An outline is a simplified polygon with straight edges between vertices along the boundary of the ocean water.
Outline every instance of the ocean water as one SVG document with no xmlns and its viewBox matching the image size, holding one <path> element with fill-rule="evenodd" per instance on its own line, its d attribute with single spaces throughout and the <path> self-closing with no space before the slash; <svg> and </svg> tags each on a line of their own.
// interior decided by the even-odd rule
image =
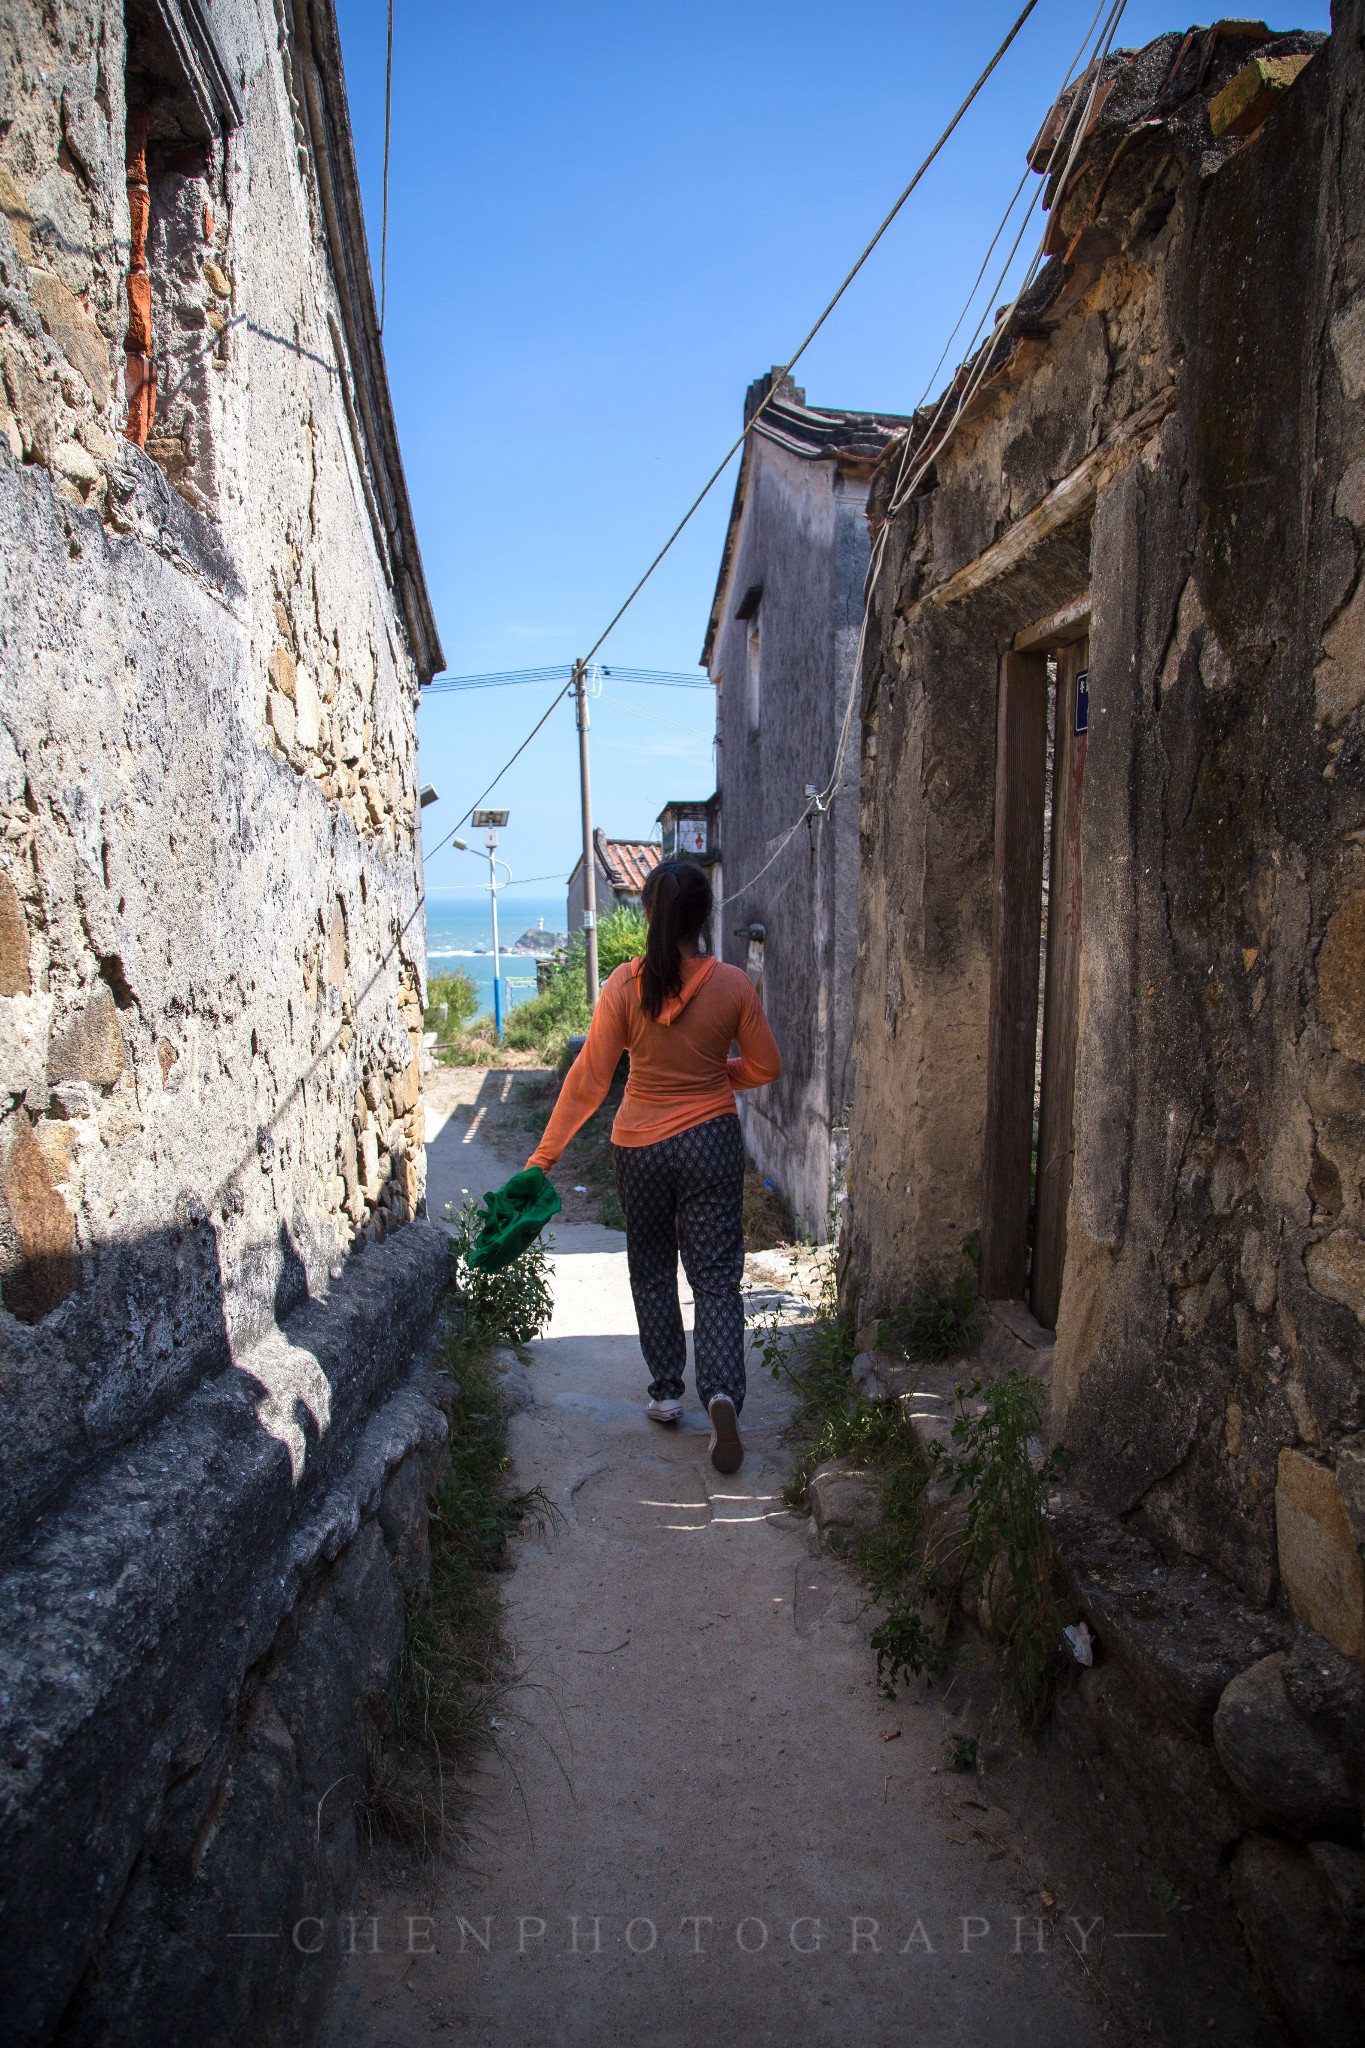
<svg viewBox="0 0 1365 2048">
<path fill-rule="evenodd" d="M 483 1010 L 493 1010 L 493 978 L 492 937 L 489 898 L 486 890 L 476 894 L 429 894 L 427 901 L 427 965 L 429 978 L 462 970 L 474 980 Z M 536 993 L 536 970 L 534 957 L 507 953 L 522 934 L 542 921 L 544 929 L 551 934 L 565 931 L 566 907 L 563 889 L 552 895 L 512 888 L 498 897 L 500 959 L 504 1013 Z"/>
</svg>

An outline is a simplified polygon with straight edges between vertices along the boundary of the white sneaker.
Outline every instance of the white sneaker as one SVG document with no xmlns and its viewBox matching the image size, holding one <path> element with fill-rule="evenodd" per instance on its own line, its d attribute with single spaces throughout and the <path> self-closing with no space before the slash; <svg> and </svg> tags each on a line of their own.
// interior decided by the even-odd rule
<svg viewBox="0 0 1365 2048">
<path fill-rule="evenodd" d="M 657 1422 L 668 1424 L 680 1422 L 683 1412 L 683 1402 L 679 1399 L 655 1399 L 651 1398 L 646 1407 L 647 1417 Z"/>
</svg>

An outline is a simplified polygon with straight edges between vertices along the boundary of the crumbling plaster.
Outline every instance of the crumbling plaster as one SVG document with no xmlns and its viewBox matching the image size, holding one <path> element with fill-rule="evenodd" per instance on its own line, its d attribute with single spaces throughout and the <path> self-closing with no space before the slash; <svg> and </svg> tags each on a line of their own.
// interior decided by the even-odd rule
<svg viewBox="0 0 1365 2048">
<path fill-rule="evenodd" d="M 1198 104 L 1137 131 L 1101 188 L 1112 135 L 1065 199 L 1059 243 L 1071 249 L 1021 310 L 1012 348 L 916 501 L 892 525 L 864 669 L 863 855 L 848 1283 L 863 1320 L 892 1306 L 927 1268 L 952 1268 L 979 1222 L 987 1047 L 996 673 L 1012 634 L 1091 589 L 1091 729 L 1082 835 L 1084 885 L 1075 1164 L 1054 1377 L 1055 1420 L 1098 1498 L 1223 1570 L 1252 1598 L 1270 1600 L 1280 1582 L 1275 1503 L 1286 1443 L 1333 1470 L 1359 1441 L 1364 1270 L 1359 1019 L 1365 997 L 1355 656 L 1362 425 L 1358 403 L 1361 151 L 1351 35 L 1340 30 L 1248 144 L 1197 145 Z M 973 585 L 974 565 L 1091 459 L 1094 485 L 1068 520 Z M 1181 47 L 1169 37 L 1148 69 L 1157 77 Z M 892 458 L 872 498 L 881 514 Z"/>
<path fill-rule="evenodd" d="M 981 1228 L 988 1055 L 997 693 L 1002 655 L 1019 632 L 1090 596 L 1074 1153 L 1049 1423 L 1071 1464 L 1048 1509 L 1067 1592 L 1094 1631 L 1097 1664 L 1060 1697 L 1047 1748 L 1058 1799 L 1086 1813 L 1101 1783 L 1123 1862 L 1177 1876 L 1210 1928 L 1240 1926 L 1254 1978 L 1296 2043 L 1353 2038 L 1358 2018 L 1365 1661 L 1365 603 L 1361 573 L 1365 515 L 1365 25 L 1359 0 L 1343 0 L 1326 48 L 1285 37 L 1288 83 L 1254 136 L 1214 138 L 1207 107 L 1264 35 L 1255 23 L 1169 36 L 1115 65 L 1113 90 L 1049 231 L 1055 259 L 1003 334 L 997 367 L 920 493 L 888 523 L 863 672 L 862 881 L 854 1034 L 857 1079 L 843 1291 L 862 1328 L 897 1304 L 929 1270 L 952 1270 Z M 873 521 L 885 521 L 900 459 L 893 448 L 872 488 Z"/>
<path fill-rule="evenodd" d="M 145 447 L 125 437 L 124 363 L 130 234 L 125 158 L 125 8 L 115 0 L 41 6 L 17 0 L 0 21 L 8 97 L 0 144 L 0 1383 L 7 1421 L 0 1457 L 0 2032 L 15 2042 L 221 2037 L 305 2040 L 315 2028 L 333 1961 L 231 1946 L 241 1916 L 340 1911 L 356 1873 L 355 1809 L 384 1746 L 404 1608 L 424 1574 L 426 1495 L 442 1464 L 446 1423 L 423 1385 L 422 1356 L 443 1299 L 449 1247 L 425 1211 L 420 1051 L 425 947 L 415 729 L 416 692 L 439 659 L 388 412 L 330 0 L 216 0 L 208 15 L 242 112 L 205 145 L 148 150 L 148 250 L 157 395 Z"/>
</svg>

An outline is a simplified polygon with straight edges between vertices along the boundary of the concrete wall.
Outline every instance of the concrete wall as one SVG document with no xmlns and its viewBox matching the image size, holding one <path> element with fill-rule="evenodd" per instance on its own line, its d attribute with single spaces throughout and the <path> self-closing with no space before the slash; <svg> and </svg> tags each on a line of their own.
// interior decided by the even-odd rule
<svg viewBox="0 0 1365 2048">
<path fill-rule="evenodd" d="M 781 1080 L 739 1100 L 749 1155 L 789 1198 L 800 1230 L 819 1240 L 828 1237 L 852 1095 L 850 1019 L 858 857 L 853 745 L 831 808 L 800 831 L 765 874 L 746 889 L 805 806 L 805 785 L 825 783 L 833 769 L 840 724 L 853 671 L 867 557 L 864 484 L 841 474 L 835 462 L 806 460 L 753 435 L 743 509 L 710 668 L 721 683 L 718 702 L 725 900 L 720 935 L 724 958 L 745 968 L 752 964 L 743 929 L 755 921 L 765 925 L 761 993 L 784 1058 Z M 749 666 L 750 623 L 734 616 L 748 588 L 764 586 L 758 618 L 760 678 L 757 723 L 752 717 Z"/>
<path fill-rule="evenodd" d="M 1200 91 L 1169 97 L 1114 162 L 1118 128 L 1100 128 L 1065 205 L 1060 238 L 1073 259 L 1046 272 L 1012 339 L 1017 345 L 917 500 L 893 522 L 864 668 L 863 846 L 848 1297 L 863 1324 L 895 1305 L 928 1267 L 952 1265 L 980 1220 L 990 971 L 995 715 L 999 657 L 1017 631 L 1091 590 L 1090 725 L 1082 831 L 1081 993 L 1073 1181 L 1053 1380 L 1053 1420 L 1082 1490 L 1168 1561 L 1185 1557 L 1227 1634 L 1200 1731 L 1210 1782 L 1255 1792 L 1221 1845 L 1257 1967 L 1300 2040 L 1328 2038 L 1348 1996 L 1335 1963 L 1306 1991 L 1304 1853 L 1254 1831 L 1267 1823 L 1300 1840 L 1325 1829 L 1359 1858 L 1362 1759 L 1349 1712 L 1328 1721 L 1264 1663 L 1270 1625 L 1357 1703 L 1365 1654 L 1365 1215 L 1365 791 L 1359 769 L 1365 708 L 1365 251 L 1362 13 L 1354 3 L 1252 141 L 1212 140 L 1206 102 L 1248 53 L 1223 44 Z M 1341 1801 L 1331 1825 L 1248 1768 L 1233 1736 L 1254 1693 L 1287 1742 L 1333 1749 Z M 1152 1584 L 1149 1606 L 1127 1612 L 1111 1592 L 1101 1636 L 1161 1707 L 1155 1630 L 1181 1627 Z M 1181 44 L 1174 35 L 1144 53 L 1109 99 L 1105 121 L 1143 119 Z"/>
<path fill-rule="evenodd" d="M 211 14 L 245 118 L 209 145 L 153 157 L 148 251 L 161 396 L 146 451 L 123 439 L 129 216 L 124 169 L 126 44 L 121 6 L 15 3 L 1 28 L 9 117 L 0 137 L 0 1228 L 4 1693 L 5 1892 L 27 1903 L 6 1921 L 7 2040 L 49 2039 L 70 1999 L 95 2001 L 79 2038 L 125 2039 L 106 1992 L 133 1963 L 108 1947 L 121 1918 L 155 1941 L 147 1857 L 158 1827 L 178 1856 L 167 1791 L 194 1753 L 195 1799 L 226 1816 L 223 1850 L 254 1883 L 270 1840 L 291 1841 L 287 1799 L 309 1800 L 306 1770 L 275 1813 L 233 1801 L 229 1735 L 254 1658 L 257 1680 L 345 1545 L 378 1511 L 390 1472 L 437 1446 L 445 1425 L 420 1398 L 395 1407 L 358 1493 L 360 1441 L 393 1400 L 440 1297 L 443 1252 L 418 1215 L 424 1178 L 418 1055 L 424 970 L 415 733 L 416 686 L 435 645 L 413 646 L 412 619 L 426 604 L 383 403 L 383 365 L 352 340 L 374 330 L 363 246 L 346 240 L 354 173 L 329 4 L 216 0 Z M 325 1772 L 361 1724 L 354 1657 L 389 1655 L 360 1614 L 360 1641 L 330 1665 L 332 1736 L 311 1737 L 311 1769 Z M 42 1557 L 44 1598 L 84 1711 L 63 1713 L 21 1590 Z M 90 1813 L 94 1724 L 123 1754 Z M 297 1892 L 312 1855 L 303 1829 L 271 1881 Z M 165 1982 L 184 2033 L 207 1986 Z M 243 1961 L 228 2005 L 248 2027 L 257 1990 Z"/>
<path fill-rule="evenodd" d="M 639 909 L 640 895 L 626 891 L 614 892 L 605 870 L 599 860 L 596 864 L 596 887 L 595 891 L 596 911 L 599 921 L 606 918 L 616 908 L 624 906 Z M 570 937 L 583 930 L 584 897 L 582 860 L 569 884 L 566 901 L 567 927 Z"/>
</svg>

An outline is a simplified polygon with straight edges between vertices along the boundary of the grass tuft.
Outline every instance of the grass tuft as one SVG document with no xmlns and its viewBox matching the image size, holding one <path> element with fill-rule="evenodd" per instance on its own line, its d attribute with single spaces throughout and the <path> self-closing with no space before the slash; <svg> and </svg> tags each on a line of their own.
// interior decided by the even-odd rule
<svg viewBox="0 0 1365 2048">
<path fill-rule="evenodd" d="M 540 1488 L 517 1494 L 510 1489 L 505 1408 L 492 1355 L 499 1345 L 524 1343 L 544 1330 L 551 1308 L 547 1254 L 538 1242 L 499 1274 L 478 1273 L 466 1261 L 475 1231 L 473 1203 L 467 1203 L 459 1216 L 453 1246 L 457 1303 L 442 1346 L 448 1375 L 449 1466 L 429 1498 L 430 1573 L 426 1585 L 408 1600 L 404 1643 L 391 1701 L 394 1738 L 372 1762 L 372 1787 L 364 1810 L 371 1831 L 431 1860 L 464 1843 L 457 1786 L 479 1752 L 496 1744 L 496 1716 L 516 1678 L 515 1662 L 504 1630 L 499 1584 L 513 1536 L 528 1525 L 549 1532 L 559 1513 Z"/>
<path fill-rule="evenodd" d="M 982 1317 L 975 1264 L 967 1256 L 956 1275 L 946 1282 L 933 1272 L 928 1273 L 905 1302 L 879 1325 L 878 1347 L 915 1363 L 939 1363 L 970 1354 L 979 1334 Z"/>
<path fill-rule="evenodd" d="M 844 1458 L 878 1475 L 882 1498 L 880 1524 L 860 1541 L 853 1555 L 872 1598 L 884 1611 L 871 1639 L 882 1689 L 892 1697 L 901 1678 L 941 1669 L 954 1623 L 969 1590 L 984 1630 L 1004 1658 L 1020 1728 L 1036 1734 L 1048 1709 L 1061 1631 L 1054 1589 L 1055 1557 L 1044 1509 L 1046 1489 L 1059 1478 L 1066 1458 L 1060 1447 L 1044 1458 L 1036 1439 L 1042 1424 L 1042 1389 L 1037 1381 L 1016 1371 L 959 1386 L 949 1443 L 924 1447 L 898 1401 L 870 1402 L 860 1397 L 851 1372 L 856 1343 L 849 1320 L 840 1312 L 832 1254 L 821 1265 L 804 1326 L 794 1330 L 780 1306 L 759 1322 L 759 1349 L 767 1369 L 787 1377 L 799 1396 L 793 1426 L 798 1461 L 785 1495 L 792 1506 L 806 1505 L 811 1474 L 826 1461 Z M 889 1318 L 909 1356 L 923 1362 L 960 1355 L 971 1346 L 978 1314 L 974 1268 L 967 1262 L 955 1282 L 926 1281 L 896 1318 Z M 933 1545 L 922 1536 L 924 1493 L 930 1481 L 945 1483 L 950 1498 L 963 1500 L 966 1515 Z"/>
</svg>

